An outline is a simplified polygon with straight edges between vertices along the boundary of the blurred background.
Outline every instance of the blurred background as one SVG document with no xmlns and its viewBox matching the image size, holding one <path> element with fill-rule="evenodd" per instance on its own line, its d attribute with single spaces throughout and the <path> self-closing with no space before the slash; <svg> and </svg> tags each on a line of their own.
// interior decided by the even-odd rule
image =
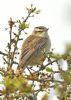
<svg viewBox="0 0 71 100">
<path fill-rule="evenodd" d="M 17 20 L 27 15 L 25 8 L 25 7 L 29 7 L 31 3 L 32 4 L 38 9 L 41 11 L 39 15 L 37 15 L 34 17 L 29 19 L 28 22 L 29 24 L 30 22 L 30 28 L 26 31 L 28 31 L 30 35 L 32 31 L 35 26 L 37 26 L 42 25 L 47 27 L 48 29 L 49 27 L 49 34 L 51 41 L 52 47 L 50 48 L 54 48 L 54 52 L 62 54 L 64 51 L 65 45 L 66 43 L 71 41 L 71 0 L 46 0 L 48 1 L 44 0 L 0 0 L 0 51 L 4 51 L 4 49 L 7 43 L 9 34 L 8 32 L 4 31 L 4 28 L 8 28 L 8 20 L 9 20 L 11 16 L 13 20 Z M 52 100 L 57 100 L 54 98 L 56 98 L 54 95 Z M 50 96 L 55 94 L 53 91 Z M 2 61 L 1 63 L 0 61 L 0 65 L 1 65 Z M 3 59 L 0 60 L 1 61 Z"/>
<path fill-rule="evenodd" d="M 55 48 L 55 52 L 62 53 L 64 48 L 65 43 L 68 41 L 70 41 L 71 37 L 71 0 L 47 0 L 47 3 L 46 0 L 19 0 L 0 0 L 0 43 L 3 43 L 0 46 L 1 50 L 3 48 L 6 42 L 7 39 L 8 41 L 8 36 L 7 38 L 8 33 L 3 32 L 2 29 L 6 27 L 7 27 L 7 23 L 10 17 L 12 17 L 14 21 L 15 20 L 22 18 L 20 17 L 26 16 L 27 13 L 26 12 L 25 7 L 30 6 L 31 3 L 39 9 L 41 10 L 40 14 L 29 20 L 30 26 L 29 33 L 31 33 L 31 32 L 35 26 L 42 25 L 43 25 L 49 28 L 49 33 L 51 40 L 52 44 L 52 48 Z"/>
</svg>

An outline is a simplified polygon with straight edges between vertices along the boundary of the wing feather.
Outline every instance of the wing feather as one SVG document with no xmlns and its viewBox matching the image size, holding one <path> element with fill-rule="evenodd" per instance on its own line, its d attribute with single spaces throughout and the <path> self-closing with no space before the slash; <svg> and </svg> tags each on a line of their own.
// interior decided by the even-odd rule
<svg viewBox="0 0 71 100">
<path fill-rule="evenodd" d="M 22 46 L 21 55 L 20 56 L 19 65 L 23 67 L 29 63 L 30 60 L 31 62 L 31 58 L 36 55 L 37 51 L 41 49 L 40 48 L 42 49 L 43 46 L 46 45 L 47 41 L 47 38 L 39 37 L 32 35 L 30 35 L 24 42 Z"/>
</svg>

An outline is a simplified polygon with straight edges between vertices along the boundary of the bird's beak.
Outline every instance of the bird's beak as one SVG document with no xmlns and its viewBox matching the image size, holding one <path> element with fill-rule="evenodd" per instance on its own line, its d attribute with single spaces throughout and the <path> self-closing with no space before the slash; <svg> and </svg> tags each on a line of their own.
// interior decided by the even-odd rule
<svg viewBox="0 0 71 100">
<path fill-rule="evenodd" d="M 46 28 L 46 31 L 50 30 L 48 29 L 50 28 Z"/>
</svg>

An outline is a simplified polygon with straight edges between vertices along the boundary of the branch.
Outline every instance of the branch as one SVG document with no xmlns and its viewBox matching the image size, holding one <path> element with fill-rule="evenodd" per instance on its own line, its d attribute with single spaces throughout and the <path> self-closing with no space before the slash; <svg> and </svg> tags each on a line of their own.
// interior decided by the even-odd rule
<svg viewBox="0 0 71 100">
<path fill-rule="evenodd" d="M 50 62 L 43 67 L 45 67 L 51 64 L 54 64 L 52 63 L 59 61 L 57 60 L 57 59 Z"/>
<path fill-rule="evenodd" d="M 12 60 L 14 59 L 15 52 L 17 47 L 18 42 L 20 39 L 19 38 L 21 34 L 21 30 L 22 31 L 19 26 L 18 32 L 17 39 L 15 43 L 14 51 L 13 52 L 13 56 Z M 26 17 L 23 22 L 26 22 L 30 16 L 30 14 L 33 12 L 29 12 L 27 16 Z M 11 66 L 13 63 L 14 62 L 12 62 Z M 24 28 L 23 31 L 25 30 Z"/>
<path fill-rule="evenodd" d="M 1 51 L 0 50 L 0 54 L 6 56 L 7 56 L 9 55 L 5 53 Z"/>
<path fill-rule="evenodd" d="M 10 36 L 10 40 L 8 41 L 10 41 L 9 50 L 9 55 L 8 62 L 9 64 L 7 65 L 10 65 L 10 60 L 11 62 L 10 58 L 11 54 L 10 56 L 11 50 L 11 46 L 12 34 L 12 28 L 10 28 L 10 33 L 9 31 Z"/>
<path fill-rule="evenodd" d="M 23 22 L 26 22 L 30 16 L 31 12 L 29 13 L 28 14 L 26 18 L 25 18 Z"/>
<path fill-rule="evenodd" d="M 13 63 L 18 65 L 18 62 L 14 61 L 13 62 Z"/>
<path fill-rule="evenodd" d="M 39 68 L 39 72 L 41 70 L 43 70 L 49 65 L 54 64 L 52 63 L 59 61 L 57 60 L 58 59 L 54 60 L 45 65 L 41 65 L 40 69 Z"/>
<path fill-rule="evenodd" d="M 5 63 L 9 65 L 9 63 L 3 56 L 3 61 L 4 59 Z"/>
<path fill-rule="evenodd" d="M 47 81 L 54 82 L 65 83 L 63 81 L 52 79 L 54 78 L 47 79 L 49 78 L 39 79 L 37 78 L 39 77 L 33 78 L 35 77 L 30 77 L 30 75 L 25 75 L 28 77 L 25 77 L 26 79 L 39 82 L 41 83 L 42 82 L 47 82 L 45 81 L 49 82 Z"/>
</svg>

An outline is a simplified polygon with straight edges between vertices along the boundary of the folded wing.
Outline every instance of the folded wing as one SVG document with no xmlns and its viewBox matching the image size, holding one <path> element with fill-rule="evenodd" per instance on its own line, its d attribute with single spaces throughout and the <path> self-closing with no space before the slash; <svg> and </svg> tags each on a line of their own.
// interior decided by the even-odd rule
<svg viewBox="0 0 71 100">
<path fill-rule="evenodd" d="M 47 44 L 47 38 L 39 37 L 32 35 L 30 35 L 24 42 L 22 46 L 21 55 L 20 54 L 19 66 L 22 67 L 26 67 L 24 66 L 28 65 L 32 58 L 34 58 L 34 57 L 37 53 L 37 51 L 41 50 L 43 47 L 44 46 Z"/>
</svg>

